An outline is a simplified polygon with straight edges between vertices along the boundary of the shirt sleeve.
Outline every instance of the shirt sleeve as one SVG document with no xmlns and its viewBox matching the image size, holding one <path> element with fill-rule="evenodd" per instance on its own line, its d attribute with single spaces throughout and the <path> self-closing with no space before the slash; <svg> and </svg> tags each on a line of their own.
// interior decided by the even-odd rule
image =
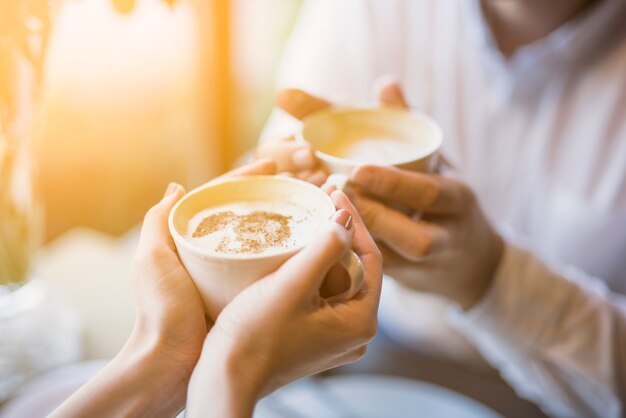
<svg viewBox="0 0 626 418">
<path fill-rule="evenodd" d="M 610 292 L 604 283 L 573 268 L 556 268 L 541 260 L 522 246 L 508 243 L 492 287 L 478 305 L 466 312 L 455 310 L 451 316 L 452 324 L 471 341 L 521 396 L 538 404 L 546 413 L 556 417 L 620 417 L 626 396 L 624 382 L 626 375 L 626 297 Z"/>
</svg>

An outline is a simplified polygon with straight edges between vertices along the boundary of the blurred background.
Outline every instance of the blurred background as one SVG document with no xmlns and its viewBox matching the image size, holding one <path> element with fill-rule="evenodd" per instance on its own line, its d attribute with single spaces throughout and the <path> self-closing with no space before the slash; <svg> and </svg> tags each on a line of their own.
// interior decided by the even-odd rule
<svg viewBox="0 0 626 418">
<path fill-rule="evenodd" d="M 116 235 L 122 234 L 138 222 L 147 208 L 159 198 L 168 182 L 174 180 L 188 187 L 196 186 L 230 167 L 237 158 L 254 146 L 262 125 L 273 105 L 273 74 L 283 43 L 291 28 L 299 6 L 300 0 L 70 0 L 61 3 L 51 34 L 44 75 L 41 126 L 36 145 L 36 157 L 46 217 L 46 240 L 51 240 L 78 224 Z"/>
<path fill-rule="evenodd" d="M 62 400 L 101 366 L 84 362 L 112 358 L 126 341 L 134 322 L 131 266 L 142 219 L 147 209 L 160 199 L 168 183 L 174 180 L 190 189 L 222 173 L 249 156 L 274 105 L 274 74 L 281 52 L 300 8 L 302 0 L 0 0 L 0 418 L 45 415 L 11 414 L 46 397 Z M 391 404 L 405 412 L 428 406 L 435 393 L 432 388 L 421 388 L 423 395 L 411 409 L 394 400 L 406 386 L 387 385 L 387 393 L 379 380 L 364 382 L 357 380 L 376 392 L 370 396 L 351 396 L 359 401 L 382 398 L 385 413 Z M 342 410 L 342 402 L 330 399 L 314 380 L 305 380 L 277 404 L 301 406 L 300 400 L 318 397 L 320 408 Z M 412 358 L 404 361 L 427 374 L 452 373 L 456 369 L 430 361 L 416 364 Z M 485 393 L 502 393 L 487 379 L 479 385 Z M 441 416 L 466 416 L 459 413 L 446 413 L 445 407 Z M 461 403 L 463 412 L 477 407 Z M 316 416 L 343 416 L 330 411 Z M 403 365 L 396 374 L 402 375 L 409 369 Z M 518 416 L 531 416 L 521 408 Z"/>
<path fill-rule="evenodd" d="M 231 168 L 253 149 L 274 103 L 274 71 L 284 43 L 292 27 L 301 1 L 295 0 L 0 0 L 0 337 L 0 406 L 24 381 L 62 364 L 113 357 L 125 342 L 134 322 L 131 285 L 131 266 L 141 221 L 147 209 L 160 199 L 169 181 L 176 181 L 190 189 Z"/>
</svg>

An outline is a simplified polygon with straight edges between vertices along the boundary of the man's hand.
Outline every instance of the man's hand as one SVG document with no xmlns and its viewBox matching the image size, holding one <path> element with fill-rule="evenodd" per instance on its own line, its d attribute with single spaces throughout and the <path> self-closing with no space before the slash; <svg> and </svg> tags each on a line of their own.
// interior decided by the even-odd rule
<svg viewBox="0 0 626 418">
<path fill-rule="evenodd" d="M 257 157 L 262 158 L 268 158 L 276 161 L 278 172 L 288 174 L 319 186 L 323 184 L 328 177 L 329 173 L 317 158 L 310 144 L 296 141 L 292 134 L 291 136 L 262 143 L 257 150 Z M 313 113 L 330 107 L 331 103 L 321 98 L 309 94 L 299 89 L 286 89 L 279 93 L 277 99 L 277 106 L 295 118 L 300 120 Z M 398 84 L 386 78 L 381 78 L 373 87 L 381 105 L 403 106 L 405 102 Z"/>
<path fill-rule="evenodd" d="M 368 165 L 357 168 L 351 178 L 351 183 L 358 191 L 348 193 L 374 237 L 384 244 L 382 248 L 386 273 L 410 288 L 439 294 L 457 303 L 464 309 L 469 309 L 481 298 L 489 286 L 499 263 L 503 249 L 502 240 L 485 218 L 472 191 L 461 182 L 445 176 L 411 172 L 395 168 Z M 409 216 L 383 204 L 380 199 L 397 203 L 410 209 Z"/>
</svg>

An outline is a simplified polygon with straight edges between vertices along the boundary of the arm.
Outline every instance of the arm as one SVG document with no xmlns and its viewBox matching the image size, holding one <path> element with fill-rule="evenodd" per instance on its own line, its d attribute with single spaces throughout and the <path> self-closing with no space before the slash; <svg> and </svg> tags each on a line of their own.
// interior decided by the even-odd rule
<svg viewBox="0 0 626 418">
<path fill-rule="evenodd" d="M 205 342 L 201 357 L 194 371 L 190 385 L 187 412 L 189 418 L 204 417 L 209 410 L 216 416 L 227 418 L 250 418 L 256 400 L 297 379 L 357 360 L 365 353 L 365 345 L 375 336 L 377 325 L 376 318 L 382 279 L 382 261 L 379 251 L 357 212 L 343 193 L 335 191 L 331 196 L 339 209 L 328 227 L 311 243 L 272 274 L 252 284 L 233 299 L 221 313 Z M 332 268 L 351 247 L 361 260 L 364 272 L 363 287 L 352 299 L 338 302 L 329 302 L 324 298 L 340 292 L 332 292 L 343 288 L 343 275 L 334 276 Z"/>
<path fill-rule="evenodd" d="M 134 329 L 128 341 L 118 355 L 102 370 L 51 414 L 52 418 L 147 417 L 173 417 L 184 407 L 188 383 L 199 356 L 208 330 L 203 303 L 194 284 L 179 260 L 167 226 L 167 217 L 172 207 L 184 194 L 183 188 L 173 183 L 169 186 L 163 199 L 148 212 L 143 223 L 140 239 L 133 266 L 133 284 L 137 317 Z M 230 173 L 230 175 L 261 174 L 275 174 L 275 163 L 267 161 L 260 161 Z"/>
<path fill-rule="evenodd" d="M 51 414 L 49 418 L 112 417 L 175 417 L 184 406 L 187 385 L 190 377 L 190 370 L 184 371 L 163 354 L 168 350 L 160 341 L 149 341 L 134 333 L 122 350 L 107 366 Z"/>
<path fill-rule="evenodd" d="M 151 209 L 145 219 L 135 260 L 133 283 L 136 289 L 137 322 L 129 340 L 119 354 L 100 372 L 51 414 L 54 418 L 142 417 L 174 417 L 184 406 L 187 393 L 187 416 L 250 417 L 257 399 L 296 379 L 356 360 L 365 353 L 365 345 L 374 337 L 382 277 L 382 261 L 379 251 L 353 206 L 344 194 L 336 192 L 331 196 L 339 209 L 323 233 L 275 272 L 251 285 L 229 303 L 214 324 L 207 324 L 203 303 L 192 281 L 178 259 L 167 226 L 167 214 L 184 193 L 183 188 L 172 183 L 161 202 Z M 352 246 L 363 263 L 364 283 L 360 292 L 348 301 L 328 303 L 321 292 L 343 282 L 343 275 L 335 276 L 331 269 Z M 260 161 L 231 173 L 236 175 L 274 172 L 275 164 L 265 161 Z"/>
<path fill-rule="evenodd" d="M 529 251 L 509 243 L 490 290 L 478 304 L 467 312 L 454 314 L 453 321 L 459 330 L 478 347 L 490 362 L 500 370 L 502 375 L 522 396 L 535 402 L 553 416 L 621 417 L 626 398 L 626 300 L 622 295 L 612 294 L 602 282 L 572 268 L 557 270 L 540 260 Z"/>
<path fill-rule="evenodd" d="M 456 303 L 467 312 L 457 314 L 457 326 L 481 351 L 520 395 L 539 404 L 543 409 L 556 416 L 618 417 L 622 415 L 626 396 L 626 298 L 611 293 L 602 282 L 574 269 L 555 270 L 524 249 L 505 243 L 483 214 L 476 197 L 466 185 L 448 176 L 414 173 L 391 168 L 364 166 L 354 172 L 350 181 L 371 196 L 353 190 L 350 195 L 373 235 L 382 242 L 386 272 L 410 288 L 435 293 Z M 417 211 L 417 216 L 406 216 L 370 197 L 375 196 L 401 203 Z"/>
</svg>

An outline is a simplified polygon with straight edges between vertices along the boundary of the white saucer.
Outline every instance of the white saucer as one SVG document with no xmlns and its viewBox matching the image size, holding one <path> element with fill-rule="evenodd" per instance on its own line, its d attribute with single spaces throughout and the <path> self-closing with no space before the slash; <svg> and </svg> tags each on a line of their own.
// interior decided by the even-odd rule
<svg viewBox="0 0 626 418">
<path fill-rule="evenodd" d="M 282 389 L 259 403 L 255 412 L 255 418 L 411 418 L 415 417 L 442 418 L 501 418 L 501 416 L 485 406 L 469 398 L 455 392 L 430 384 L 409 379 L 396 377 L 358 374 L 309 379 L 297 382 Z"/>
</svg>

